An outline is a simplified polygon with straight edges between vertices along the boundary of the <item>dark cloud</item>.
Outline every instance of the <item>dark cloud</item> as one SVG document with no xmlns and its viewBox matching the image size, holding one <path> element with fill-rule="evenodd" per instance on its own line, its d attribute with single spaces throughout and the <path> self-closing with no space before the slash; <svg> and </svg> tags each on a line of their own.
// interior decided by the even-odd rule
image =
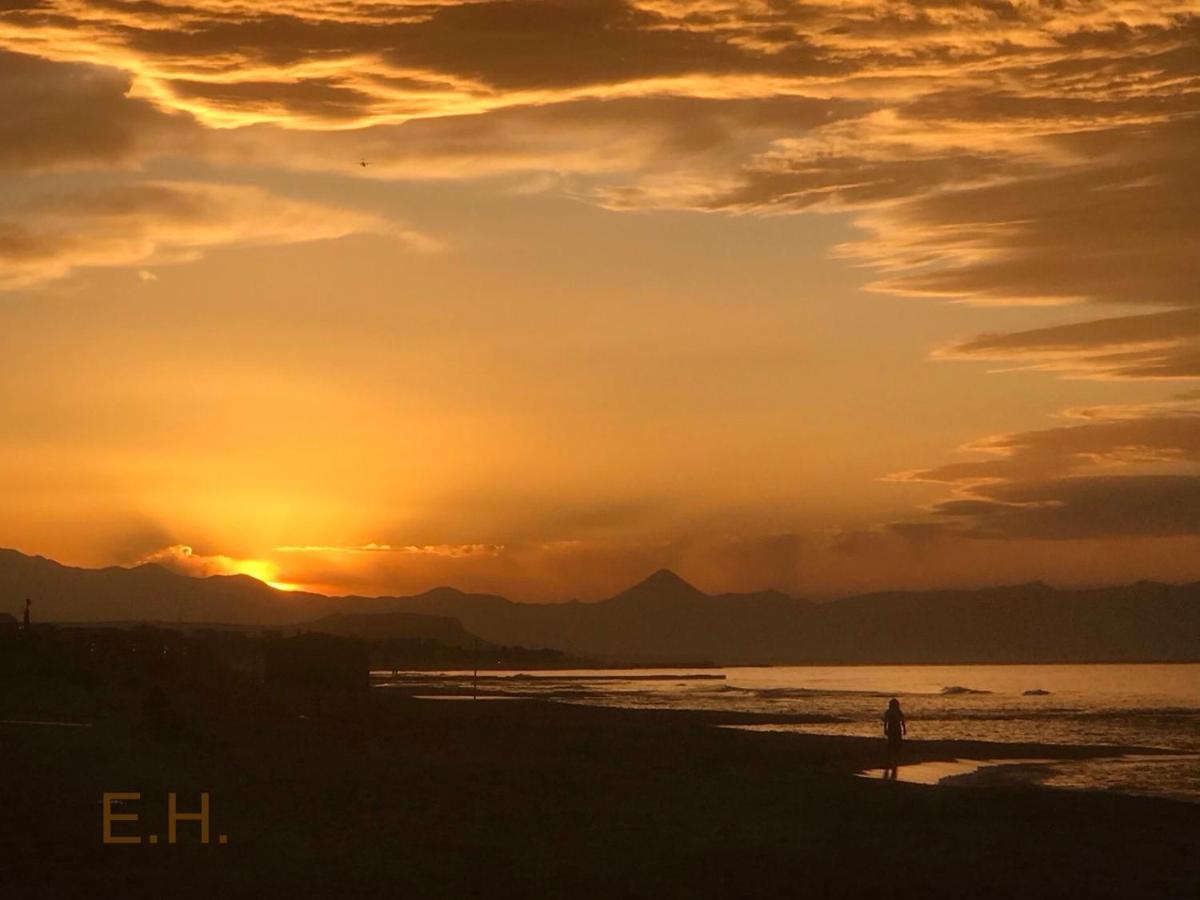
<svg viewBox="0 0 1200 900">
<path fill-rule="evenodd" d="M 27 172 L 73 166 L 116 165 L 133 161 L 146 152 L 182 147 L 192 130 L 191 119 L 183 114 L 166 114 L 144 100 L 128 97 L 132 78 L 121 70 L 90 65 L 50 63 L 36 57 L 0 51 L 0 170 Z"/>
<path fill-rule="evenodd" d="M 1151 306 L 1200 306 L 1194 285 L 1200 282 L 1200 219 L 1194 213 L 1200 198 L 1200 184 L 1194 176 L 1194 161 L 1200 153 L 1200 117 L 1166 125 L 1128 130 L 1123 158 L 1095 165 L 1070 166 L 1066 171 L 1045 177 L 1031 176 L 976 188 L 930 192 L 891 215 L 886 227 L 925 236 L 905 244 L 947 260 L 945 265 L 886 277 L 876 286 L 889 291 L 1005 302 L 1074 299 L 1103 303 L 1133 303 Z M 982 246 L 954 257 L 955 243 L 961 233 L 987 235 Z M 887 259 L 885 234 L 882 261 L 893 266 L 909 262 L 903 256 Z"/>
<path fill-rule="evenodd" d="M 480 82 L 499 90 L 556 89 L 703 72 L 754 73 L 837 70 L 837 63 L 821 61 L 796 35 L 782 52 L 767 54 L 729 40 L 724 32 L 681 27 L 659 12 L 620 0 L 501 0 L 485 2 L 385 6 L 365 3 L 356 15 L 331 5 L 245 15 L 202 4 L 165 7 L 114 28 L 133 51 L 155 57 L 187 56 L 225 68 L 232 49 L 252 63 L 280 67 L 321 60 L 351 59 L 368 53 L 389 67 L 430 70 Z M 185 28 L 155 28 L 152 22 L 165 14 L 183 20 Z"/>
<path fill-rule="evenodd" d="M 1099 465 L 1122 465 L 1183 462 L 1200 463 L 1200 411 L 1184 410 L 1173 414 L 1152 412 L 1139 416 L 1093 421 L 1056 428 L 1005 435 L 972 443 L 968 449 L 994 455 L 993 459 L 955 463 L 903 474 L 900 479 L 951 484 L 969 484 L 989 480 L 1021 480 L 1069 473 Z"/>
<path fill-rule="evenodd" d="M 985 334 L 954 346 L 945 352 L 971 356 L 1006 359 L 1028 354 L 1089 351 L 1145 344 L 1160 344 L 1181 337 L 1200 336 L 1200 318 L 1191 309 L 1159 313 L 1102 319 L 1013 333 Z"/>
<path fill-rule="evenodd" d="M 1092 475 L 991 485 L 976 489 L 979 494 L 995 502 L 974 501 L 968 506 L 959 501 L 950 501 L 937 507 L 938 513 L 959 518 L 954 533 L 981 538 L 1029 538 L 1054 540 L 1109 537 L 1164 537 L 1200 535 L 1200 475 L 1096 476 Z"/>
<path fill-rule="evenodd" d="M 1138 378 L 1200 378 L 1200 311 L 1188 308 L 1166 312 L 1103 319 L 1004 334 L 985 334 L 940 350 L 936 355 L 950 359 L 1004 360 L 1033 367 L 1050 368 L 1093 377 L 1133 379 Z"/>
<path fill-rule="evenodd" d="M 226 84 L 180 79 L 172 80 L 172 90 L 177 97 L 188 100 L 200 100 L 213 106 L 237 110 L 247 108 L 260 108 L 297 116 L 332 121 L 357 119 L 370 112 L 371 97 L 361 91 L 342 86 L 332 79 L 313 78 L 302 82 L 244 81 Z"/>
<path fill-rule="evenodd" d="M 1200 475 L 1194 472 L 1200 460 L 1200 408 L 1186 395 L 1165 403 L 1141 407 L 1102 407 L 1074 411 L 1081 424 L 1000 436 L 972 444 L 968 449 L 993 455 L 992 459 L 955 463 L 896 476 L 903 480 L 936 482 L 954 486 L 957 494 L 930 507 L 938 520 L 926 524 L 946 535 L 994 538 L 1030 538 L 1163 537 L 1200 535 Z"/>
</svg>

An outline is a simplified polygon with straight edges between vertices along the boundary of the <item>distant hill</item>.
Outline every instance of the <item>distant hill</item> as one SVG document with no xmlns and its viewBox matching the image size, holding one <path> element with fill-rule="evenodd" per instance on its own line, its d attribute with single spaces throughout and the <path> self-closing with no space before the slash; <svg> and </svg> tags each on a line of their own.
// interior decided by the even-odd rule
<svg viewBox="0 0 1200 900">
<path fill-rule="evenodd" d="M 475 640 L 455 618 L 437 615 L 430 616 L 396 609 L 406 601 L 398 598 L 329 597 L 312 593 L 279 591 L 251 577 L 242 575 L 196 578 L 178 574 L 157 565 L 88 569 L 65 566 L 51 560 L 0 548 L 0 608 L 22 609 L 25 596 L 33 599 L 33 621 L 66 623 L 145 622 L 167 627 L 178 624 L 203 623 L 237 626 L 260 625 L 283 626 L 305 625 L 328 633 L 384 639 L 434 639 L 452 646 L 465 646 Z"/>
<path fill-rule="evenodd" d="M 476 638 L 496 645 L 555 648 L 576 656 L 630 663 L 681 663 L 707 661 L 729 664 L 1134 661 L 1200 660 L 1200 583 L 1176 586 L 1149 582 L 1093 590 L 1058 590 L 1040 583 L 978 590 L 880 593 L 815 604 L 774 591 L 709 595 L 664 569 L 615 596 L 593 603 L 521 604 L 490 594 L 468 594 L 445 586 L 411 597 L 331 597 L 301 592 L 280 592 L 247 576 L 189 578 L 152 565 L 133 568 L 80 569 L 0 549 L 0 608 L 19 609 L 25 596 L 34 598 L 34 621 L 90 621 L 222 622 L 236 624 L 299 625 L 333 633 L 380 639 L 431 639 L 456 647 Z"/>
<path fill-rule="evenodd" d="M 1181 586 L 1149 582 L 1125 586 L 1083 590 L 1058 590 L 1041 583 L 966 591 L 892 592 L 859 596 L 815 607 L 795 648 L 804 659 L 813 661 L 922 663 L 945 662 L 1055 662 L 1200 660 L 1200 582 Z"/>
<path fill-rule="evenodd" d="M 291 598 L 248 576 L 221 576 L 199 579 L 177 575 L 158 565 L 88 569 L 66 566 L 40 556 L 29 556 L 13 550 L 0 549 L 0 609 L 19 610 L 25 597 L 32 597 L 34 621 L 94 621 L 117 620 L 197 621 L 256 623 L 269 613 L 272 621 L 289 621 L 293 607 L 302 607 L 302 598 Z M 305 615 L 297 608 L 296 616 Z"/>
<path fill-rule="evenodd" d="M 1180 586 L 1143 582 L 1127 586 L 1087 590 L 1058 590 L 1039 583 L 977 590 L 877 593 L 817 604 L 796 600 L 777 592 L 706 595 L 673 574 L 663 570 L 622 593 L 601 602 L 545 605 L 459 603 L 453 594 L 425 595 L 410 601 L 406 609 L 459 617 L 466 628 L 484 637 L 505 642 L 552 646 L 574 653 L 629 660 L 706 659 L 731 664 L 838 663 L 1030 662 L 1200 660 L 1200 583 Z"/>
<path fill-rule="evenodd" d="M 745 661 L 786 657 L 810 605 L 776 591 L 714 595 L 705 594 L 668 570 L 660 570 L 622 593 L 595 603 L 520 604 L 507 601 L 482 603 L 477 600 L 447 592 L 433 592 L 411 599 L 403 608 L 428 614 L 455 615 L 472 632 L 499 643 L 554 647 L 575 654 L 629 661 Z"/>
</svg>

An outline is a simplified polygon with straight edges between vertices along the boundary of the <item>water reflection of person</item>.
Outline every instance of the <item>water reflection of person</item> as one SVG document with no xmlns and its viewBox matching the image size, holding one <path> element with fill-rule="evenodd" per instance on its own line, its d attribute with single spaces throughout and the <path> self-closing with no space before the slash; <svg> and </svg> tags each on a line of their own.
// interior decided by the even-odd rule
<svg viewBox="0 0 1200 900">
<path fill-rule="evenodd" d="M 882 718 L 884 735 L 887 741 L 887 762 L 883 774 L 884 778 L 893 780 L 897 778 L 903 738 L 906 734 L 907 729 L 905 717 L 896 698 L 891 698 Z"/>
</svg>

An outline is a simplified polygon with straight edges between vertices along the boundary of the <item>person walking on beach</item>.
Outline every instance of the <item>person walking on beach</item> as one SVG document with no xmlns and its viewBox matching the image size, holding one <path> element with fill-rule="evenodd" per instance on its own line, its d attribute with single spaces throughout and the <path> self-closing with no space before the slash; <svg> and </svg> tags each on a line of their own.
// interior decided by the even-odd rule
<svg viewBox="0 0 1200 900">
<path fill-rule="evenodd" d="M 882 718 L 884 734 L 887 742 L 887 763 L 884 769 L 883 778 L 895 780 L 897 776 L 903 738 L 906 734 L 906 721 L 898 700 L 892 697 Z"/>
</svg>

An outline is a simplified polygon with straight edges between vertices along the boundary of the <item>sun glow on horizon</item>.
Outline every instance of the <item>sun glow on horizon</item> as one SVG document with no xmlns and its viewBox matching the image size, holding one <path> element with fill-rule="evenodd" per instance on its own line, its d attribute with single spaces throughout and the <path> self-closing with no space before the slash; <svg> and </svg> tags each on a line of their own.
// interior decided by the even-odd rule
<svg viewBox="0 0 1200 900">
<path fill-rule="evenodd" d="M 177 544 L 162 549 L 143 558 L 140 563 L 157 564 L 176 572 L 193 577 L 205 577 L 243 575 L 253 578 L 277 590 L 289 592 L 305 589 L 305 584 L 280 579 L 281 570 L 279 565 L 269 560 L 254 558 L 237 558 L 221 554 L 209 555 L 198 553 L 189 545 Z"/>
<path fill-rule="evenodd" d="M 277 590 L 285 592 L 293 592 L 306 589 L 304 585 L 279 581 L 274 581 L 259 579 L 264 581 L 269 586 Z"/>
<path fill-rule="evenodd" d="M 245 575 L 260 581 L 277 590 L 285 592 L 291 592 L 305 590 L 305 584 L 280 580 L 280 566 L 268 560 L 258 559 L 240 559 L 236 560 L 223 557 L 229 564 L 229 574 L 236 574 Z"/>
</svg>

